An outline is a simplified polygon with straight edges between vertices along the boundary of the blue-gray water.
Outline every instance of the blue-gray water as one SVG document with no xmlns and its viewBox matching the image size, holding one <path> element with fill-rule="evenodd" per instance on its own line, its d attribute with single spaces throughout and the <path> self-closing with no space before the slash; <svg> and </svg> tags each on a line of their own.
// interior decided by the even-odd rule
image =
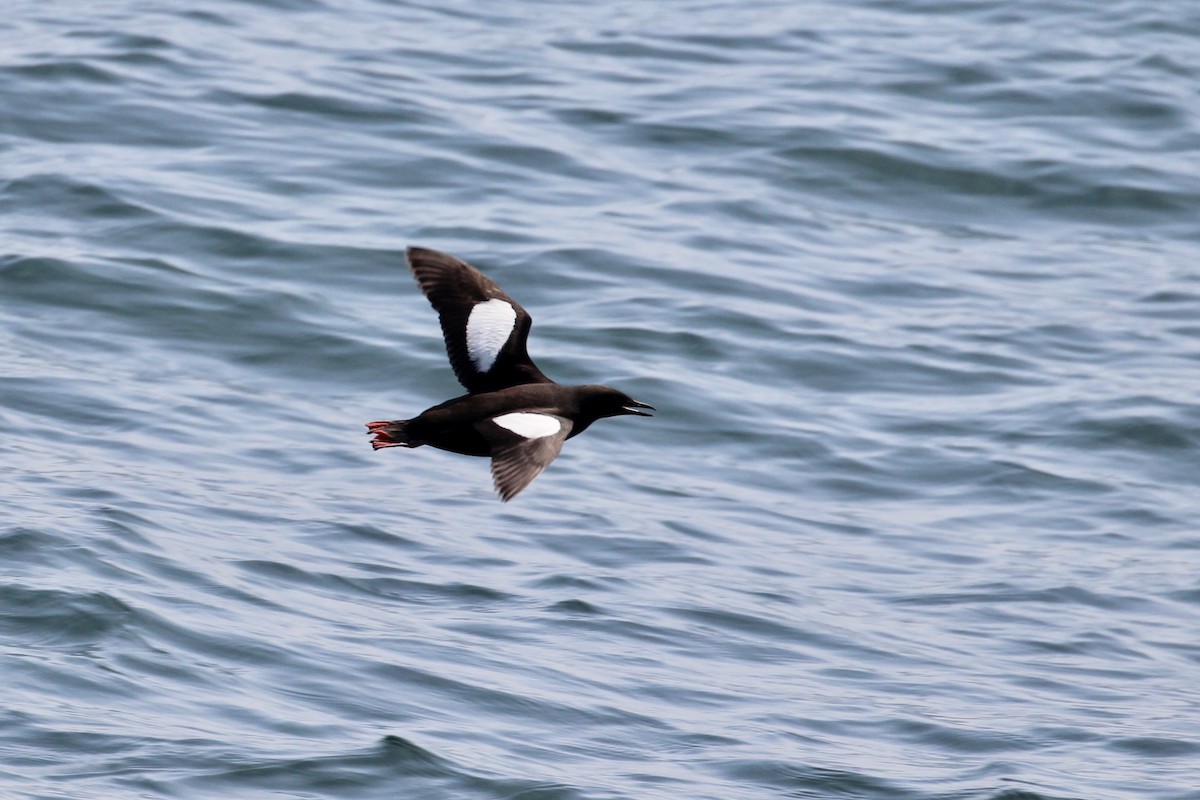
<svg viewBox="0 0 1200 800">
<path fill-rule="evenodd" d="M 1195 2 L 944 0 L 409 4 L 368 0 L 12 2 L 0 23 L 0 796 L 28 798 L 836 798 L 972 800 L 1195 800 L 1200 794 L 1200 12 Z M 409 415 L 458 393 L 432 312 L 402 263 L 409 243 L 446 249 L 483 267 L 534 314 L 533 357 L 561 382 L 609 382 L 660 408 L 657 418 L 598 422 L 512 504 L 496 501 L 485 461 L 424 450 L 371 452 L 363 422 Z"/>
</svg>

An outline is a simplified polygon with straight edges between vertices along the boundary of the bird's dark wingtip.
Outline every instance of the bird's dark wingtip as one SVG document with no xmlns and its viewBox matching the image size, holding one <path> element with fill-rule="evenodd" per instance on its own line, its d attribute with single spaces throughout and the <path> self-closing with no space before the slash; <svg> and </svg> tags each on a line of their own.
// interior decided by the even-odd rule
<svg viewBox="0 0 1200 800">
<path fill-rule="evenodd" d="M 424 254 L 430 252 L 428 248 L 417 246 L 408 246 L 405 250 L 405 258 L 410 268 L 414 266 L 414 260 L 421 257 Z"/>
</svg>

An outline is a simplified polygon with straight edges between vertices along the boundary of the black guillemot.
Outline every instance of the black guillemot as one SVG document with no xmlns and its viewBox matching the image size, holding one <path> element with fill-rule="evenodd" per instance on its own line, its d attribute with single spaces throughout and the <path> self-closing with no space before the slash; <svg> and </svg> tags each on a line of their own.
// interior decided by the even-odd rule
<svg viewBox="0 0 1200 800">
<path fill-rule="evenodd" d="M 598 385 L 563 386 L 546 377 L 529 357 L 526 347 L 532 317 L 494 282 L 471 265 L 448 254 L 414 246 L 407 249 L 407 263 L 439 317 L 451 366 L 468 393 L 435 406 L 410 419 L 366 423 L 373 448 L 428 446 L 461 454 L 490 457 L 495 488 L 505 502 L 527 487 L 558 455 L 565 440 L 579 434 L 599 418 L 626 415 L 651 416 L 652 406 L 636 401 L 617 389 Z"/>
</svg>

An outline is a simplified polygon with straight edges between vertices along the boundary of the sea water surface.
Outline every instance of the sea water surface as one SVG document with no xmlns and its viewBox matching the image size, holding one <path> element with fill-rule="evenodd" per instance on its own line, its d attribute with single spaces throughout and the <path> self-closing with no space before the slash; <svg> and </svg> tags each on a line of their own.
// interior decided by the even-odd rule
<svg viewBox="0 0 1200 800">
<path fill-rule="evenodd" d="M 1200 794 L 1200 6 L 1193 2 L 944 0 L 412 3 L 377 0 L 110 0 L 90 4 L 9 0 L 0 24 L 0 793 L 15 798 L 505 798 L 571 800 L 786 797 L 969 800 L 1196 800 Z M 657 417 L 600 421 L 511 504 L 494 498 L 486 461 L 429 450 L 371 452 L 363 422 L 405 416 L 458 394 L 433 313 L 406 270 L 402 252 L 413 243 L 447 250 L 481 266 L 534 315 L 531 354 L 558 381 L 610 383 L 659 408 Z"/>
</svg>

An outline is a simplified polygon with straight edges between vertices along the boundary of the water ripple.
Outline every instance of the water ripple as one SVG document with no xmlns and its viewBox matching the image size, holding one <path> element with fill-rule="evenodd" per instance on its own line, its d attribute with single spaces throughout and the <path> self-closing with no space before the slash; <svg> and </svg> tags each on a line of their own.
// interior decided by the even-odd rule
<svg viewBox="0 0 1200 800">
<path fill-rule="evenodd" d="M 0 793 L 24 796 L 649 798 L 928 797 L 961 800 L 1196 799 L 1196 532 L 1200 275 L 1195 268 L 1197 16 L 1135 0 L 1106 4 L 866 0 L 846 5 L 777 2 L 491 7 L 307 0 L 218 0 L 199 10 L 117 2 L 56 15 L 25 4 L 0 23 L 0 191 L 0 453 L 7 481 L 0 511 L 0 643 L 6 656 Z M 427 450 L 371 453 L 360 423 L 411 414 L 457 393 L 433 313 L 403 266 L 408 244 L 442 247 L 481 265 L 534 315 L 533 357 L 561 381 L 613 383 L 661 409 L 654 421 L 609 420 L 576 440 L 518 503 L 495 502 L 486 462 Z"/>
</svg>

